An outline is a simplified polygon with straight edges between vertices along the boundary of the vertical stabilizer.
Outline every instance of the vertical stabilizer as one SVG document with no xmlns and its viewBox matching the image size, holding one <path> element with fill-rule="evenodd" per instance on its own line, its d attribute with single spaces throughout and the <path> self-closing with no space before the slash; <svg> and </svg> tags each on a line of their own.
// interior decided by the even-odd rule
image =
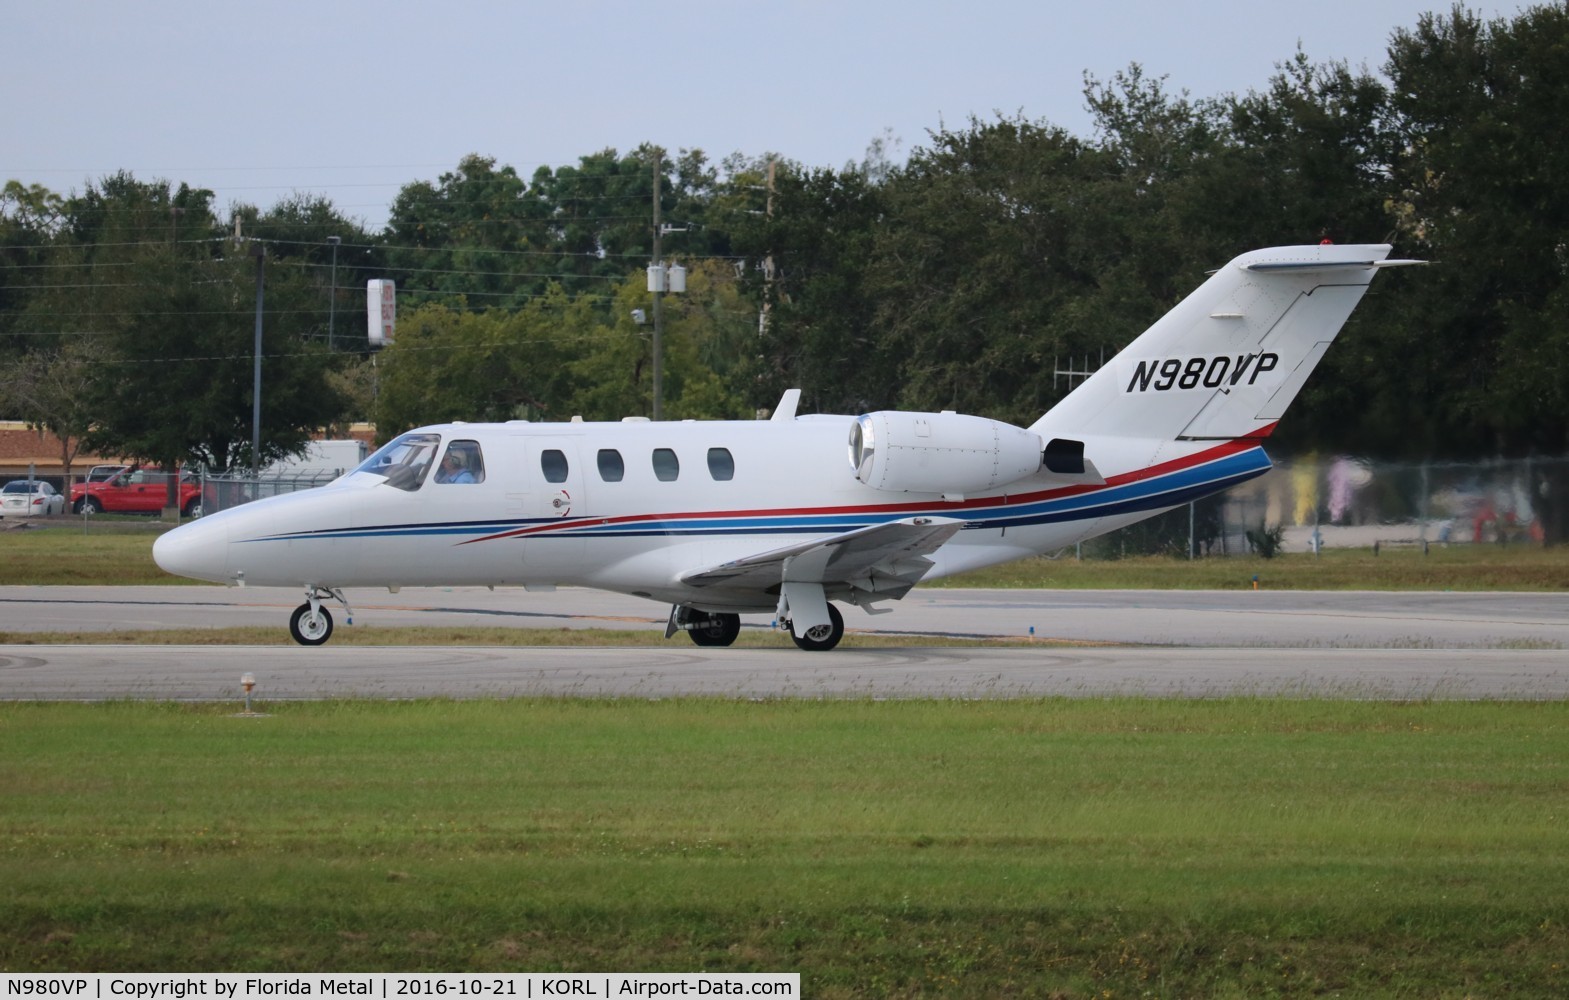
<svg viewBox="0 0 1569 1000">
<path fill-rule="evenodd" d="M 1202 442 L 1267 436 L 1331 344 L 1380 267 L 1412 262 L 1387 260 L 1389 244 L 1282 247 L 1248 252 L 1227 264 L 1031 427 L 1045 439 L 1134 438 Z"/>
</svg>

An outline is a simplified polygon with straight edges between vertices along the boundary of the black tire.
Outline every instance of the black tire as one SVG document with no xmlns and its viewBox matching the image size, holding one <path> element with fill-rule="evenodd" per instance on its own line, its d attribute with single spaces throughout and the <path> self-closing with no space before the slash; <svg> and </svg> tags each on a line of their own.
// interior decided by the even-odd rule
<svg viewBox="0 0 1569 1000">
<path fill-rule="evenodd" d="M 104 510 L 101 501 L 94 497 L 88 496 L 76 504 L 73 508 L 73 512 L 78 513 L 95 514 L 100 513 Z"/>
<path fill-rule="evenodd" d="M 202 516 L 202 505 L 200 497 L 194 497 L 188 501 L 182 511 L 182 516 L 189 518 L 198 518 Z"/>
<path fill-rule="evenodd" d="M 808 629 L 805 635 L 798 636 L 792 631 L 791 638 L 800 649 L 810 651 L 828 651 L 836 647 L 843 637 L 844 627 L 842 616 L 834 604 L 828 603 L 827 608 L 831 623 Z"/>
<path fill-rule="evenodd" d="M 707 627 L 701 627 L 687 630 L 695 645 L 708 647 L 724 647 L 732 645 L 740 633 L 739 615 L 731 613 L 705 613 L 712 624 Z"/>
<path fill-rule="evenodd" d="M 333 632 L 333 619 L 327 608 L 320 606 L 314 616 L 309 603 L 304 603 L 294 611 L 289 624 L 290 634 L 297 643 L 308 646 L 317 646 L 326 643 Z"/>
</svg>

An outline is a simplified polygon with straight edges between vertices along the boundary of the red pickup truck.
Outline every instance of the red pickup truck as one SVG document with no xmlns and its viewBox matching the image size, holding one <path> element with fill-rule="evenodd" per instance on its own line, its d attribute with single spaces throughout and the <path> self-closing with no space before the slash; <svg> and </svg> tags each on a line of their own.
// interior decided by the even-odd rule
<svg viewBox="0 0 1569 1000">
<path fill-rule="evenodd" d="M 157 513 L 163 510 L 167 497 L 168 473 L 144 470 L 132 466 L 103 481 L 78 483 L 71 489 L 71 510 L 77 513 L 120 512 L 133 513 Z M 180 512 L 187 517 L 200 515 L 201 487 L 193 475 L 181 474 L 178 495 Z"/>
</svg>

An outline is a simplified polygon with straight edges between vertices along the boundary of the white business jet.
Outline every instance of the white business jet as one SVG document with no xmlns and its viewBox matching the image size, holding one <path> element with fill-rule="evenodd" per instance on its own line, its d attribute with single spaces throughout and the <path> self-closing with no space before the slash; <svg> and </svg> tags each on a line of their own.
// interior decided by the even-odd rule
<svg viewBox="0 0 1569 1000">
<path fill-rule="evenodd" d="M 858 415 L 797 415 L 798 390 L 788 390 L 768 421 L 446 423 L 406 432 L 327 487 L 253 502 L 180 527 L 157 540 L 153 557 L 167 572 L 228 585 L 301 586 L 306 600 L 292 615 L 290 633 L 303 645 L 323 644 L 334 630 L 328 598 L 347 606 L 343 588 L 478 585 L 547 589 L 572 584 L 634 595 L 672 605 L 666 637 L 684 630 L 697 645 L 728 646 L 738 635 L 741 613 L 771 613 L 803 650 L 831 650 L 845 631 L 837 602 L 875 613 L 920 582 L 1053 550 L 1116 529 L 1260 475 L 1272 466 L 1261 447 L 1381 267 L 1420 262 L 1388 259 L 1388 245 L 1316 245 L 1260 250 L 1235 258 L 1029 428 L 957 413 L 882 411 Z"/>
</svg>

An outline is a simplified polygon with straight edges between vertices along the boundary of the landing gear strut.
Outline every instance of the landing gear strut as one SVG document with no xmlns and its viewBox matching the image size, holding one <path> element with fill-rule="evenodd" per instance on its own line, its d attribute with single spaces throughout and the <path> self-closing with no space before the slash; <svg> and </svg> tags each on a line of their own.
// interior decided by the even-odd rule
<svg viewBox="0 0 1569 1000">
<path fill-rule="evenodd" d="M 309 646 L 323 645 L 331 637 L 334 627 L 333 619 L 328 609 L 322 606 L 322 599 L 330 597 L 342 603 L 348 615 L 348 620 L 352 624 L 352 610 L 340 591 L 327 588 L 311 587 L 306 590 L 306 602 L 298 607 L 292 614 L 289 625 L 291 637 L 299 644 Z"/>
</svg>

